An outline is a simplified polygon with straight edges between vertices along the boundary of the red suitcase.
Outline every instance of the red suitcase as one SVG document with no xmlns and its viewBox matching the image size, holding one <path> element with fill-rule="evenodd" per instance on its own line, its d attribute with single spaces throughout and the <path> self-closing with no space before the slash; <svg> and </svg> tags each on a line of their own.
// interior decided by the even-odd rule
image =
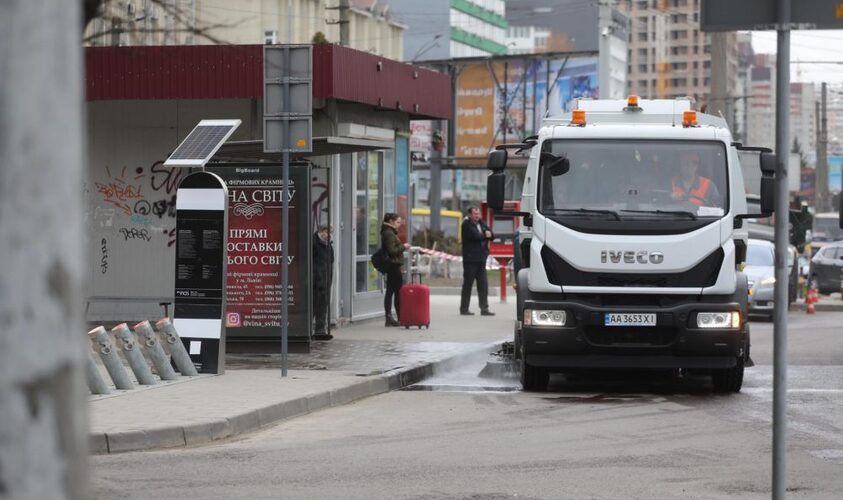
<svg viewBox="0 0 843 500">
<path fill-rule="evenodd" d="M 400 290 L 399 295 L 400 304 L 399 323 L 406 328 L 414 326 L 429 328 L 430 320 L 430 290 L 428 286 L 421 283 L 421 275 L 413 275 L 419 277 L 419 283 L 412 282 L 403 286 Z"/>
</svg>

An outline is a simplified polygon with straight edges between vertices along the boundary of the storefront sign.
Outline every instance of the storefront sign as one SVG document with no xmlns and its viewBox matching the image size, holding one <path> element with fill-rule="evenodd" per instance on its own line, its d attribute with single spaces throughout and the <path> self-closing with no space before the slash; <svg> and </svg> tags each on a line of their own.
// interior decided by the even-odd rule
<svg viewBox="0 0 843 500">
<path fill-rule="evenodd" d="M 225 324 L 230 338 L 273 339 L 281 337 L 281 266 L 282 262 L 281 219 L 283 196 L 288 197 L 290 214 L 290 244 L 287 257 L 289 265 L 289 318 L 288 329 L 290 342 L 309 342 L 311 315 L 309 272 L 311 264 L 310 195 L 309 165 L 299 163 L 291 167 L 289 189 L 282 189 L 282 170 L 275 164 L 213 166 L 209 168 L 223 178 L 228 187 L 229 223 L 227 249 L 227 267 Z"/>
</svg>

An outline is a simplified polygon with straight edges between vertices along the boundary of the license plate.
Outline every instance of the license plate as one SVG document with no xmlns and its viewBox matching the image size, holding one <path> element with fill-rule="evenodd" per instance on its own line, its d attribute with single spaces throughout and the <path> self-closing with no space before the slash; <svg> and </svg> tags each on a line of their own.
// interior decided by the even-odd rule
<svg viewBox="0 0 843 500">
<path fill-rule="evenodd" d="M 605 313 L 605 326 L 656 326 L 656 313 Z"/>
</svg>

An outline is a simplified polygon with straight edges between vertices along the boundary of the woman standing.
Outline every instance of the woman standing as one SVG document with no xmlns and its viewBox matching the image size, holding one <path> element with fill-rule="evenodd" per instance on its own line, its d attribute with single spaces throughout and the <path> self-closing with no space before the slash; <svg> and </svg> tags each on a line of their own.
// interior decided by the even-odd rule
<svg viewBox="0 0 843 500">
<path fill-rule="evenodd" d="M 392 305 L 394 301 L 396 316 L 399 316 L 399 291 L 403 284 L 402 273 L 404 247 L 398 236 L 398 229 L 403 222 L 396 213 L 385 213 L 381 230 L 382 247 L 388 256 L 390 260 L 386 273 L 386 291 L 384 301 L 384 307 L 386 318 L 385 327 L 400 326 L 399 322 L 391 314 Z"/>
</svg>

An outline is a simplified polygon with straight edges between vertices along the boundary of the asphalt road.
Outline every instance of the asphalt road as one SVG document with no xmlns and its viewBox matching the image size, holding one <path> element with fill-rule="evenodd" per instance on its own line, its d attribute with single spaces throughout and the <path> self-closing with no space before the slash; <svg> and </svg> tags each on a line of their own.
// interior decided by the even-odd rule
<svg viewBox="0 0 843 500">
<path fill-rule="evenodd" d="M 558 498 L 769 498 L 771 453 L 772 323 L 752 323 L 754 368 L 747 369 L 744 390 L 738 395 L 714 396 L 706 378 L 674 378 L 664 374 L 595 373 L 570 381 L 554 375 L 548 393 L 522 393 L 514 381 L 475 378 L 483 360 L 459 373 L 442 374 L 410 390 L 395 392 L 295 419 L 242 439 L 200 448 L 92 457 L 93 490 L 97 498 L 411 498 L 415 499 Z M 792 314 L 789 326 L 789 376 L 788 480 L 789 498 L 843 499 L 843 313 Z"/>
</svg>

